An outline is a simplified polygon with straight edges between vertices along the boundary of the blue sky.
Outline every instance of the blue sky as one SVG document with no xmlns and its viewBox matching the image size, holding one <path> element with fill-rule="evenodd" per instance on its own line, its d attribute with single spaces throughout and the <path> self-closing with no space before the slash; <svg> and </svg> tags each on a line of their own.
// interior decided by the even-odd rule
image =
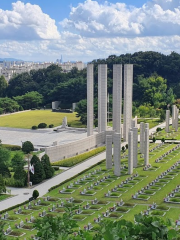
<svg viewBox="0 0 180 240">
<path fill-rule="evenodd" d="M 0 0 L 0 58 L 7 57 L 12 57 L 26 60 L 43 61 L 54 61 L 62 55 L 65 61 L 72 60 L 81 60 L 86 62 L 94 59 L 107 57 L 112 54 L 132 53 L 138 51 L 156 51 L 168 54 L 172 51 L 180 52 L 180 0 L 128 0 L 124 1 L 112 0 L 107 1 L 101 0 L 25 0 L 13 0 Z"/>
</svg>

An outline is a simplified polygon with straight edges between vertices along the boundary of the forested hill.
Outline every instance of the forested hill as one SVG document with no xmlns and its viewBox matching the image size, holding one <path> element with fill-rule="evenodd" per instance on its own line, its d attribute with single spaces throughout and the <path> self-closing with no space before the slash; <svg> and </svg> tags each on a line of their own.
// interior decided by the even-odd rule
<svg viewBox="0 0 180 240">
<path fill-rule="evenodd" d="M 60 102 L 70 104 L 73 102 L 77 102 L 81 100 L 86 98 L 86 69 L 79 71 L 75 68 L 69 73 L 64 73 L 61 68 L 55 65 L 52 65 L 46 69 L 42 69 L 37 71 L 33 70 L 29 73 L 24 73 L 19 75 L 10 80 L 6 93 L 8 97 L 19 96 L 32 91 L 37 91 L 42 94 L 46 103 L 57 100 L 62 101 Z M 113 64 L 120 63 L 125 64 L 129 63 L 134 64 L 134 90 L 138 84 L 139 76 L 145 78 L 151 76 L 152 74 L 156 74 L 166 79 L 168 87 L 172 87 L 178 99 L 180 96 L 180 54 L 173 52 L 169 55 L 165 55 L 160 53 L 150 51 L 148 52 L 137 52 L 133 54 L 127 54 L 118 56 L 112 55 L 105 59 L 100 59 L 91 61 L 95 66 L 95 98 L 97 95 L 97 65 L 101 63 L 108 63 L 108 92 L 111 93 L 112 91 L 112 72 Z M 135 92 L 134 97 L 136 101 L 139 96 Z"/>
</svg>

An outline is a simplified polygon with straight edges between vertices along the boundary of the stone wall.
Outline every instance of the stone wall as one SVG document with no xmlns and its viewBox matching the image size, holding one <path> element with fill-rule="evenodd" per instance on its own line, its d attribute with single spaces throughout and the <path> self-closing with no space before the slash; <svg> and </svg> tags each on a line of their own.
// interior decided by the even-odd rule
<svg viewBox="0 0 180 240">
<path fill-rule="evenodd" d="M 107 135 L 112 135 L 115 133 L 112 131 L 107 131 L 105 132 L 99 133 L 77 141 L 62 145 L 45 148 L 45 153 L 50 157 L 50 161 L 53 162 L 57 161 L 74 156 L 94 148 L 101 145 L 105 144 L 106 136 Z"/>
</svg>

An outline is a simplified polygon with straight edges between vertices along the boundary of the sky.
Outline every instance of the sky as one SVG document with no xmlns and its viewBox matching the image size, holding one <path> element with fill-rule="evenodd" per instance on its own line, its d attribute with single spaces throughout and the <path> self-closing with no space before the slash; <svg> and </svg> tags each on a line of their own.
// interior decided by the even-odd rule
<svg viewBox="0 0 180 240">
<path fill-rule="evenodd" d="M 118 55 L 128 53 L 133 53 L 139 51 L 157 51 L 165 54 L 169 54 L 173 51 L 180 53 L 180 0 L 111 0 L 107 1 L 103 0 L 25 0 L 18 1 L 6 0 L 0 0 L 0 58 L 14 58 L 32 61 L 56 61 L 56 59 L 60 59 L 62 54 L 63 61 L 81 61 L 86 62 L 101 58 L 106 58 L 110 55 Z"/>
</svg>

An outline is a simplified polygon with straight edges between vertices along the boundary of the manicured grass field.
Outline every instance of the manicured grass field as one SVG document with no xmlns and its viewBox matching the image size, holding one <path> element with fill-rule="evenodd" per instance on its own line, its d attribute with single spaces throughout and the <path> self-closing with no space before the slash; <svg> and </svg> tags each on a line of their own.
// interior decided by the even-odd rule
<svg viewBox="0 0 180 240">
<path fill-rule="evenodd" d="M 22 128 L 27 129 L 31 129 L 32 126 L 35 125 L 37 126 L 38 124 L 43 122 L 47 124 L 47 125 L 54 124 L 55 127 L 58 126 L 62 125 L 62 121 L 65 116 L 67 117 L 68 125 L 70 124 L 72 128 L 73 127 L 84 127 L 76 116 L 76 113 L 61 113 L 53 112 L 50 110 L 34 110 L 32 111 L 19 113 L 6 116 L 0 117 L 0 126 L 3 127 Z"/>
<path fill-rule="evenodd" d="M 180 140 L 180 132 L 178 128 L 178 130 L 176 133 L 175 130 L 171 125 L 169 129 L 170 130 L 169 133 L 166 133 L 165 129 L 164 129 L 161 131 L 155 133 L 154 136 L 157 138 L 155 139 L 159 139 L 161 140 L 163 138 L 171 140 Z"/>
<path fill-rule="evenodd" d="M 43 210 L 46 210 L 46 213 L 54 216 L 61 215 L 66 208 L 57 206 L 57 202 L 60 206 L 62 200 L 67 205 L 67 199 L 74 197 L 77 208 L 83 211 L 79 214 L 75 214 L 73 218 L 78 219 L 78 225 L 82 228 L 89 222 L 91 222 L 93 226 L 97 226 L 93 219 L 98 217 L 98 215 L 102 216 L 105 212 L 111 208 L 122 199 L 126 204 L 110 215 L 108 219 L 114 220 L 122 218 L 132 221 L 134 220 L 134 215 L 147 210 L 147 207 L 154 202 L 161 206 L 151 214 L 160 214 L 159 216 L 166 218 L 172 218 L 175 222 L 179 217 L 179 204 L 174 204 L 164 203 L 163 199 L 168 194 L 179 184 L 180 168 L 171 179 L 169 174 L 165 186 L 157 187 L 147 192 L 147 195 L 151 197 L 146 201 L 145 197 L 140 200 L 132 199 L 132 196 L 165 171 L 180 159 L 180 154 L 179 149 L 175 150 L 165 157 L 166 160 L 155 164 L 155 159 L 161 156 L 177 145 L 174 144 L 165 144 L 150 153 L 150 162 L 154 170 L 144 171 L 143 168 L 143 159 L 138 154 L 138 168 L 134 169 L 134 174 L 138 173 L 138 176 L 133 178 L 125 187 L 121 188 L 112 194 L 111 197 L 105 197 L 105 194 L 123 181 L 124 181 L 131 176 L 127 174 L 127 169 L 122 170 L 122 175 L 119 177 L 114 176 L 113 169 L 109 170 L 106 170 L 105 161 L 91 169 L 88 170 L 82 174 L 59 187 L 49 192 L 46 196 L 50 196 L 50 200 L 46 201 L 41 197 L 41 204 L 30 210 L 24 210 L 24 205 L 22 208 L 23 214 L 14 214 L 13 210 L 9 211 L 9 216 L 18 218 L 14 221 L 7 221 L 7 228 L 9 224 L 15 232 L 20 231 L 26 234 L 18 239 L 23 240 L 26 236 L 27 240 L 31 235 L 36 233 L 36 230 L 29 231 L 24 229 L 17 230 L 15 227 L 15 223 L 19 223 L 21 219 L 25 222 L 27 217 L 28 221 L 32 214 L 36 219 Z M 100 202 L 94 205 L 91 203 L 96 197 Z M 93 184 L 103 178 L 105 179 L 97 186 Z M 86 211 L 83 207 L 88 203 L 90 204 L 90 208 Z M 127 167 L 127 157 L 121 160 Z M 56 206 L 56 211 L 51 212 L 53 205 Z M 79 192 L 83 192 L 86 188 L 87 194 L 83 195 Z M 164 209 L 171 208 L 167 211 L 162 209 L 162 205 L 167 207 Z M 149 149 L 153 148 L 157 144 L 151 144 Z M 64 188 L 65 193 L 59 193 Z M 149 195 L 154 191 L 155 195 Z M 72 188 L 67 188 L 67 186 L 72 186 Z M 7 239 L 13 239 L 15 238 L 9 237 Z M 99 172 L 95 172 L 95 170 L 99 170 Z M 104 178 L 106 176 L 110 176 L 108 178 Z M 77 185 L 74 185 L 76 181 Z M 165 217 L 163 215 L 165 211 Z"/>
</svg>

